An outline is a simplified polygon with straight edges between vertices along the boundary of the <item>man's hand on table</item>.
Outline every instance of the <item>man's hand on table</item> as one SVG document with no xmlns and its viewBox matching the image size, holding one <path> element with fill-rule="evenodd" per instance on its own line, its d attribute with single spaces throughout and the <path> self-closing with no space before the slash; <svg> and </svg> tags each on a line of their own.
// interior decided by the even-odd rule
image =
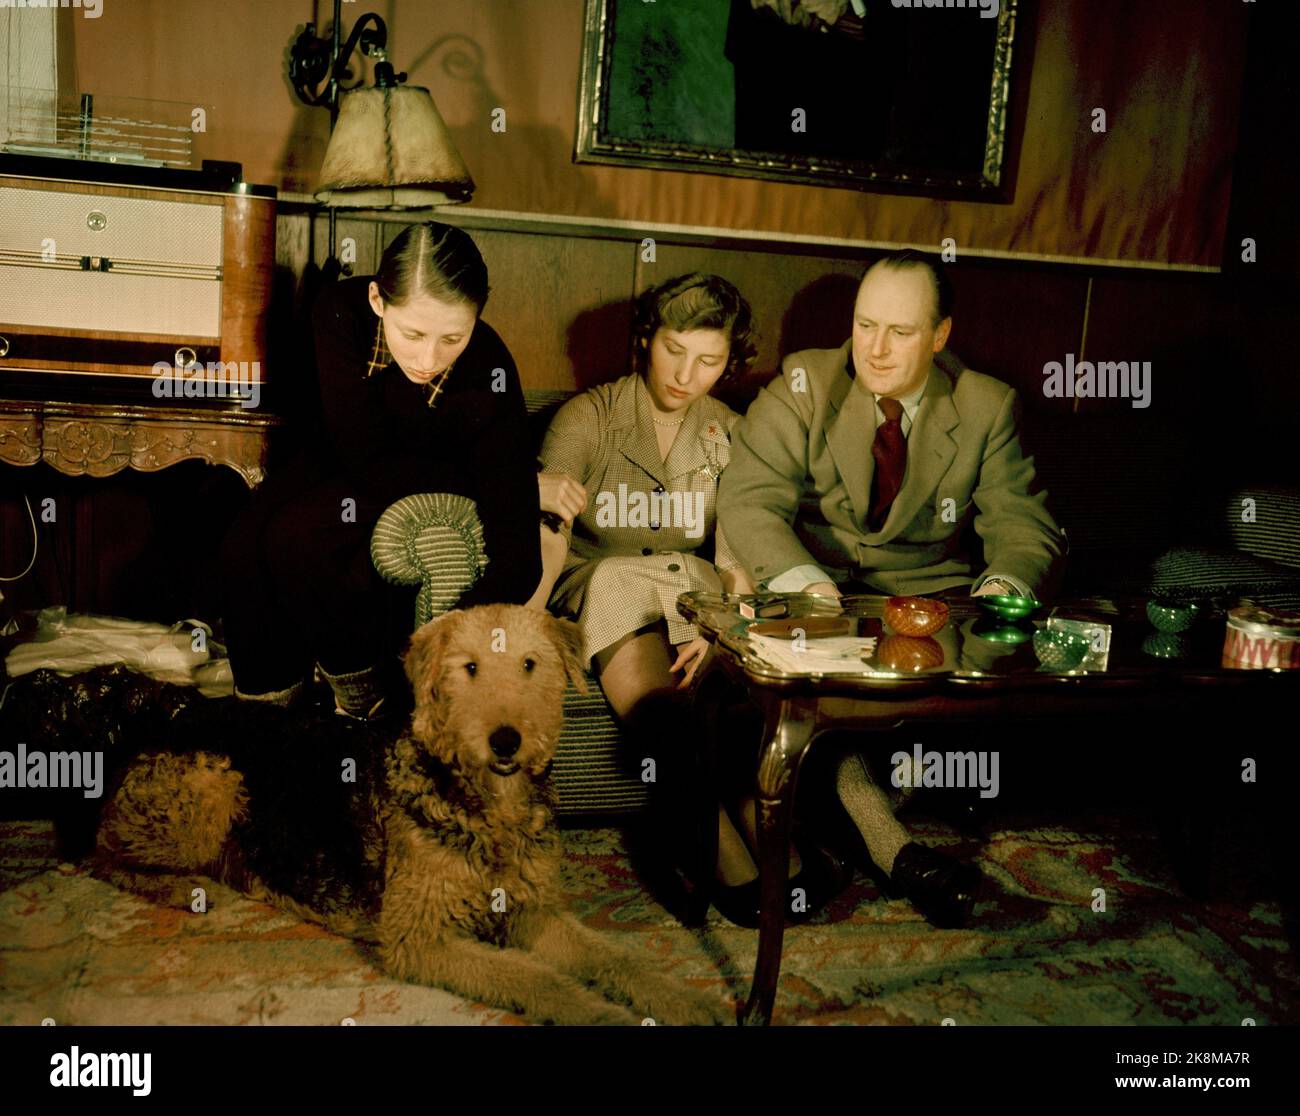
<svg viewBox="0 0 1300 1116">
<path fill-rule="evenodd" d="M 996 595 L 1013 596 L 1021 596 L 1020 591 L 1014 586 L 998 578 L 989 578 L 978 590 L 972 591 L 972 596 Z"/>
<path fill-rule="evenodd" d="M 838 611 L 843 611 L 839 603 L 842 596 L 841 592 L 834 583 L 828 581 L 814 583 L 801 590 L 804 594 L 816 596 L 823 599 L 827 604 L 832 606 Z"/>
<path fill-rule="evenodd" d="M 834 583 L 827 581 L 814 583 L 805 587 L 802 592 L 806 594 L 831 597 L 838 600 L 841 596 L 840 591 Z"/>
</svg>

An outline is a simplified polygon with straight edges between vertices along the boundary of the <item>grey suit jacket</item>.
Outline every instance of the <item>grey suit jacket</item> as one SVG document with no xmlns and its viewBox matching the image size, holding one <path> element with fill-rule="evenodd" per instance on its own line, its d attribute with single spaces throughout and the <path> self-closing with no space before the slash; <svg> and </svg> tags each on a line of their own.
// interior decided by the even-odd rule
<svg viewBox="0 0 1300 1116">
<path fill-rule="evenodd" d="M 1063 570 L 1064 540 L 1045 506 L 1046 492 L 1036 490 L 1033 460 L 1023 454 L 1018 436 L 1020 408 L 1016 392 L 1003 382 L 967 369 L 946 351 L 935 358 L 908 445 L 904 483 L 880 532 L 866 527 L 874 462 L 871 452 L 876 422 L 873 394 L 846 371 L 851 342 L 836 349 L 800 351 L 785 358 L 781 374 L 761 392 L 733 433 L 731 458 L 718 491 L 719 522 L 735 555 L 757 581 L 765 581 L 799 565 L 816 564 L 834 575 L 857 578 L 888 594 L 924 594 L 969 585 L 986 570 L 1020 578 L 1041 598 L 1053 592 Z M 972 522 L 983 543 L 983 561 L 965 549 L 966 526 Z"/>
</svg>

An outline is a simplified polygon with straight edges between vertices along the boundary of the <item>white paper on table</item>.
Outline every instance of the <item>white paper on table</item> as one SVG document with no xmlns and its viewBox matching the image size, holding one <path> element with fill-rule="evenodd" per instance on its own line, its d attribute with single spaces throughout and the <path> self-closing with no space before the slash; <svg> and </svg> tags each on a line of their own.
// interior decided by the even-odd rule
<svg viewBox="0 0 1300 1116">
<path fill-rule="evenodd" d="M 751 633 L 748 638 L 753 653 L 768 664 L 788 673 L 803 674 L 855 673 L 867 675 L 881 672 L 862 660 L 874 654 L 876 642 L 874 638 L 852 637 L 826 637 L 797 641 Z"/>
</svg>

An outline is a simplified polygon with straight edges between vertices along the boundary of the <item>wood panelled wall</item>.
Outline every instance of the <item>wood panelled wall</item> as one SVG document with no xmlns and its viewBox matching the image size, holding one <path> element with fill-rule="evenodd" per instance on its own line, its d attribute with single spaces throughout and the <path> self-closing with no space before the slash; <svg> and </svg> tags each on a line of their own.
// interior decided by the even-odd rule
<svg viewBox="0 0 1300 1116">
<path fill-rule="evenodd" d="M 1277 375 L 1274 342 L 1258 323 L 1287 312 L 1288 287 L 1242 273 L 1179 274 L 960 258 L 950 268 L 957 296 L 950 347 L 971 367 L 1009 382 L 1019 390 L 1029 410 L 1133 409 L 1127 400 L 1048 399 L 1043 393 L 1045 363 L 1066 360 L 1152 361 L 1151 415 L 1178 420 L 1207 409 L 1216 391 L 1229 390 L 1260 401 L 1263 421 L 1277 409 L 1300 409 L 1300 378 Z M 597 230 L 575 235 L 568 227 L 490 222 L 466 210 L 445 210 L 439 218 L 470 231 L 488 264 L 492 290 L 484 316 L 511 346 L 525 387 L 575 390 L 621 376 L 627 369 L 631 301 L 641 290 L 670 277 L 693 270 L 712 271 L 734 282 L 752 304 L 759 333 L 759 351 L 751 376 L 737 391 L 743 402 L 776 372 L 782 355 L 802 348 L 839 346 L 849 335 L 857 280 L 871 255 L 812 251 L 800 244 L 657 239 L 648 263 L 640 234 Z M 292 282 L 327 255 L 327 220 L 300 210 L 279 217 L 277 263 Z M 373 273 L 384 247 L 404 226 L 389 219 L 356 217 L 339 219 L 337 237 L 356 243 L 355 274 Z"/>
</svg>

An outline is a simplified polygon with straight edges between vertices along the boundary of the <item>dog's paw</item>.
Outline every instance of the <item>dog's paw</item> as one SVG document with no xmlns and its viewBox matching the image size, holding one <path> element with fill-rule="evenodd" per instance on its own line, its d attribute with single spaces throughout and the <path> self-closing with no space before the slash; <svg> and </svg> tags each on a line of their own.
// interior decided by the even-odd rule
<svg viewBox="0 0 1300 1116">
<path fill-rule="evenodd" d="M 736 1024 L 736 1012 L 733 1004 L 721 1000 L 714 994 L 701 992 L 664 981 L 640 990 L 644 994 L 640 998 L 647 1016 L 659 1024 L 675 1026 L 727 1026 Z"/>
<path fill-rule="evenodd" d="M 641 1017 L 630 1010 L 617 1004 L 608 1003 L 605 1007 L 594 1013 L 591 1019 L 583 1021 L 582 1025 L 601 1026 L 619 1026 L 640 1025 L 643 1021 Z"/>
<path fill-rule="evenodd" d="M 641 1017 L 628 1009 L 592 993 L 565 997 L 547 998 L 536 1004 L 526 1013 L 529 1018 L 537 1022 L 566 1026 L 620 1026 L 639 1025 L 642 1021 Z"/>
</svg>

